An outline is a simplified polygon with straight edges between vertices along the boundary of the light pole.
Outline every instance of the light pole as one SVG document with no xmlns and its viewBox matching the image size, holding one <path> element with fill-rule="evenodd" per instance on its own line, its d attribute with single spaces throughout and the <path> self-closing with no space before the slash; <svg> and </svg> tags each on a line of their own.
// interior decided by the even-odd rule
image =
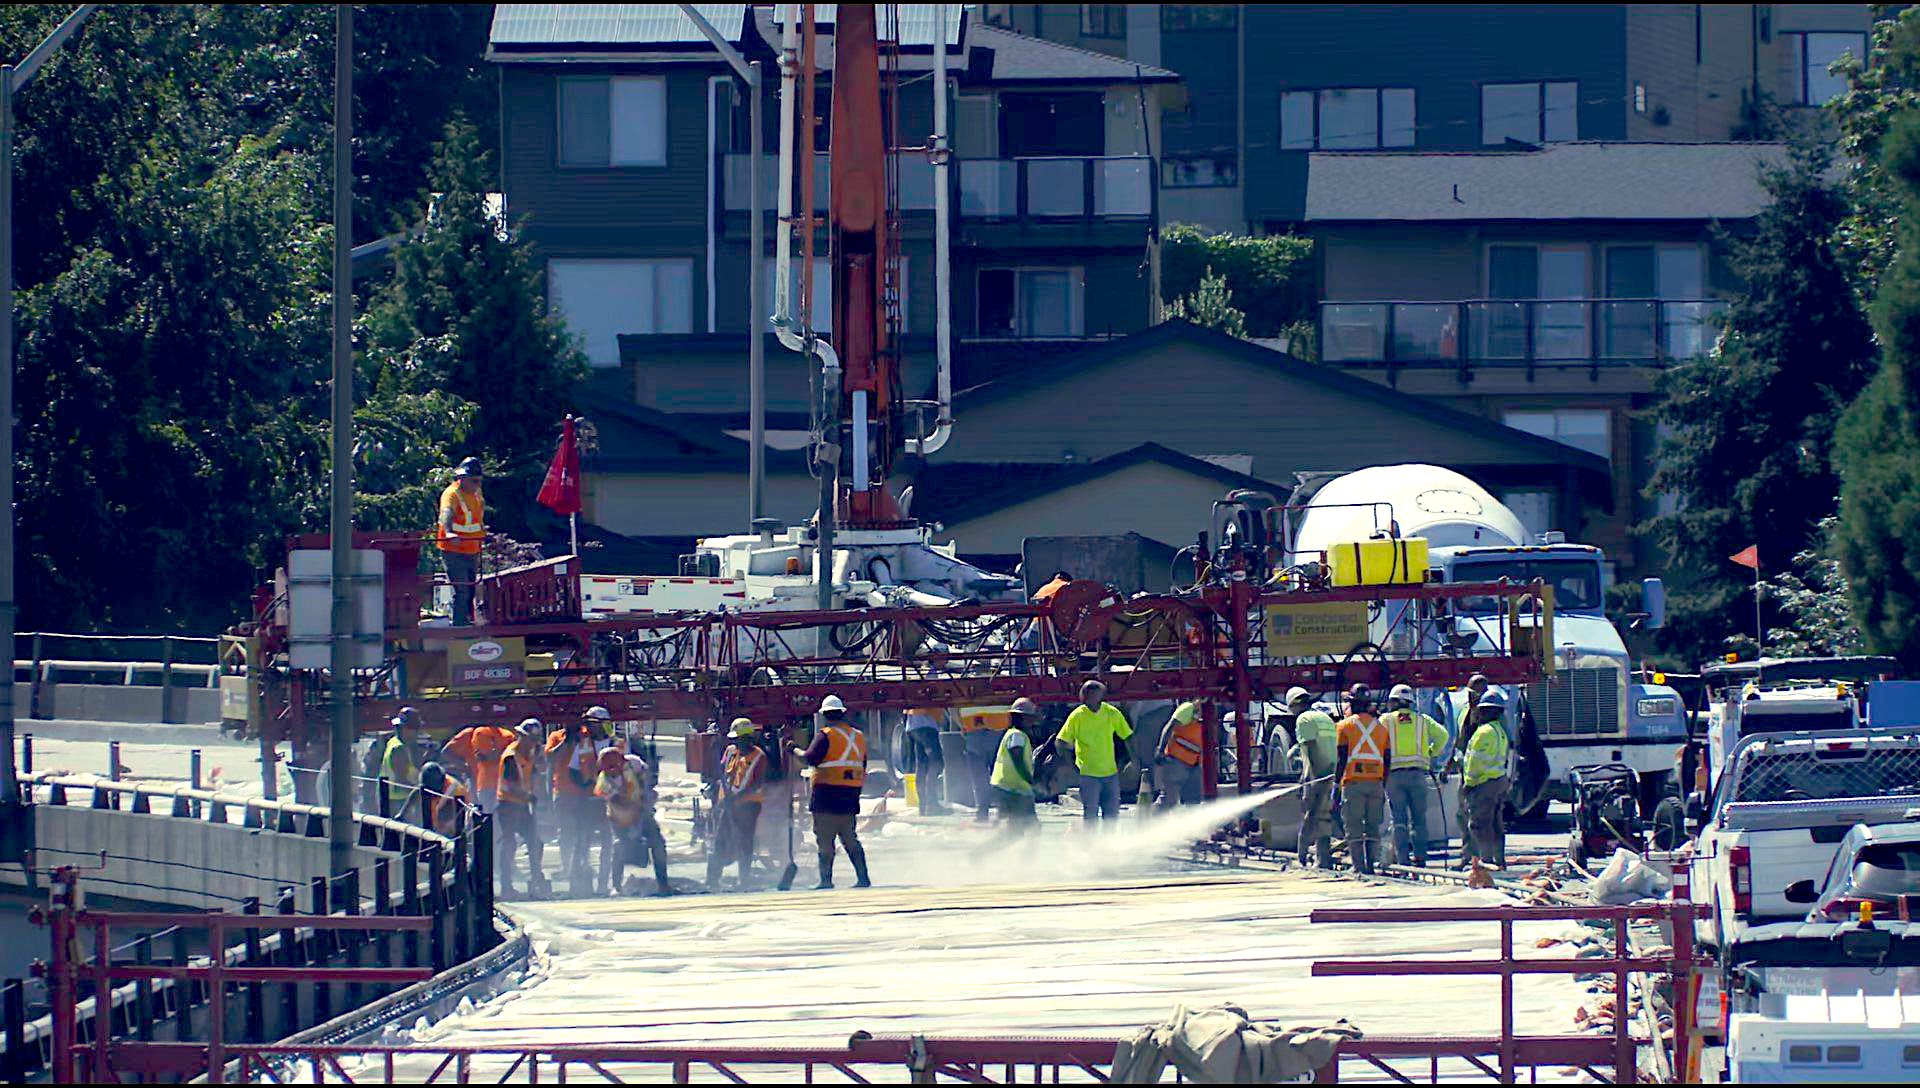
<svg viewBox="0 0 1920 1088">
<path fill-rule="evenodd" d="M 351 176 L 353 15 L 351 4 L 336 5 L 336 37 L 333 168 L 332 369 L 331 422 L 332 426 L 330 551 L 331 567 L 330 755 L 329 873 L 336 876 L 351 870 L 356 839 L 352 817 L 353 760 L 350 755 L 355 733 L 352 670 L 355 641 L 352 574 L 353 430 L 353 378 L 351 349 L 352 299 L 351 264 L 352 232 Z"/>
<path fill-rule="evenodd" d="M 14 332 L 13 235 L 13 98 L 27 85 L 47 59 L 93 15 L 99 4 L 77 6 L 18 66 L 0 66 L 0 306 L 5 316 L 0 322 L 0 504 L 6 515 L 0 522 L 0 624 L 9 663 L 8 675 L 0 685 L 0 779 L 6 786 L 0 790 L 0 859 L 20 860 L 31 843 L 26 841 L 25 810 L 15 775 L 12 665 L 16 608 L 14 565 L 15 548 L 13 406 Z"/>
</svg>

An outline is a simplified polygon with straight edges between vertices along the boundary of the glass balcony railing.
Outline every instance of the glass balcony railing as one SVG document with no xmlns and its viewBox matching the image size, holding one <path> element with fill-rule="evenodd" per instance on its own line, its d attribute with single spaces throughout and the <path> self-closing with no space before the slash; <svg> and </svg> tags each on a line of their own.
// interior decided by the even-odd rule
<svg viewBox="0 0 1920 1088">
<path fill-rule="evenodd" d="M 1328 362 L 1369 365 L 1662 365 L 1707 354 L 1715 344 L 1725 303 L 1713 300 L 1600 299 L 1590 300 L 1348 301 L 1320 303 L 1321 358 Z"/>
<path fill-rule="evenodd" d="M 1156 210 L 1153 159 L 1141 156 L 998 159 L 956 159 L 954 172 L 954 208 L 958 218 L 981 220 L 1147 220 Z M 935 204 L 935 170 L 922 154 L 896 154 L 901 209 L 906 212 L 931 211 Z M 722 156 L 723 208 L 728 211 L 751 210 L 750 155 L 728 154 Z M 763 175 L 763 206 L 770 211 L 776 206 L 776 156 L 767 155 Z M 828 193 L 826 154 L 815 155 L 815 204 L 824 208 Z"/>
</svg>

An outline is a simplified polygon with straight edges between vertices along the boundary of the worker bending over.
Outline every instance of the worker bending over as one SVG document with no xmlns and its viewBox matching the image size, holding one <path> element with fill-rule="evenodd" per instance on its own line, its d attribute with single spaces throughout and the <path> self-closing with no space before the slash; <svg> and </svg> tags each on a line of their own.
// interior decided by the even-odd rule
<svg viewBox="0 0 1920 1088">
<path fill-rule="evenodd" d="M 420 793 L 422 800 L 422 826 L 450 838 L 456 837 L 468 828 L 462 811 L 469 802 L 469 796 L 463 781 L 449 773 L 438 762 L 429 762 L 420 769 Z"/>
<path fill-rule="evenodd" d="M 591 846 L 608 838 L 607 824 L 602 803 L 593 794 L 600 752 L 608 744 L 598 727 L 612 719 L 606 707 L 594 706 L 584 712 L 580 721 L 549 736 L 546 750 L 552 783 L 555 813 L 560 826 L 560 845 L 570 894 L 577 899 L 592 895 L 595 881 L 591 860 Z"/>
<path fill-rule="evenodd" d="M 441 492 L 438 511 L 437 542 L 452 590 L 452 627 L 466 627 L 474 622 L 473 605 L 475 584 L 479 573 L 479 560 L 485 535 L 481 461 L 469 456 L 456 467 L 453 482 Z"/>
<path fill-rule="evenodd" d="M 738 717 L 731 723 L 730 734 L 732 741 L 722 757 L 720 786 L 720 809 L 715 838 L 708 862 L 707 887 L 716 891 L 727 866 L 735 861 L 739 863 L 739 881 L 742 888 L 746 885 L 754 854 L 754 838 L 764 802 L 769 760 L 759 743 L 759 728 L 750 718 Z"/>
<path fill-rule="evenodd" d="M 613 746 L 600 751 L 594 794 L 603 800 L 612 840 L 603 852 L 602 864 L 608 895 L 619 895 L 624 888 L 625 866 L 645 864 L 649 856 L 656 881 L 655 895 L 672 895 L 664 838 L 656 818 L 653 774 L 645 760 Z"/>
<path fill-rule="evenodd" d="M 1200 719 L 1198 702 L 1186 701 L 1175 707 L 1159 738 L 1158 756 L 1152 772 L 1157 793 L 1155 807 L 1160 810 L 1170 809 L 1182 804 L 1182 795 L 1187 785 L 1197 774 L 1203 758 L 1203 723 Z"/>
<path fill-rule="evenodd" d="M 1505 808 L 1510 787 L 1509 766 L 1510 743 L 1504 723 L 1504 701 L 1498 693 L 1483 694 L 1473 713 L 1471 732 L 1464 746 L 1463 773 L 1460 807 L 1466 814 L 1468 833 L 1462 852 L 1462 868 L 1469 867 L 1475 859 L 1505 869 Z"/>
<path fill-rule="evenodd" d="M 1387 713 L 1383 720 L 1390 733 L 1391 757 L 1386 788 L 1396 855 L 1401 864 L 1423 866 L 1428 863 L 1429 833 L 1426 802 L 1433 782 L 1432 772 L 1445 761 L 1450 738 L 1446 728 L 1414 707 L 1415 693 L 1409 684 L 1397 684 L 1389 692 Z"/>
<path fill-rule="evenodd" d="M 526 846 L 528 869 L 528 896 L 544 899 L 551 892 L 543 867 L 544 846 L 536 814 L 536 783 L 544 745 L 543 726 L 539 719 L 528 717 L 516 728 L 514 741 L 503 751 L 498 761 L 495 818 L 496 871 L 503 895 L 517 895 L 513 881 L 513 864 L 518 842 Z"/>
<path fill-rule="evenodd" d="M 1337 769 L 1341 790 L 1342 812 L 1349 857 L 1358 873 L 1373 874 L 1378 856 L 1385 805 L 1385 777 L 1390 748 L 1388 729 L 1372 714 L 1372 695 L 1363 685 L 1355 684 L 1348 698 L 1350 714 L 1338 724 L 1336 735 Z"/>
<path fill-rule="evenodd" d="M 837 695 L 827 695 L 820 707 L 822 726 L 806 750 L 794 749 L 815 770 L 809 804 L 818 854 L 820 879 L 816 889 L 832 889 L 836 841 L 844 846 L 856 874 L 855 888 L 871 887 L 865 852 L 858 838 L 856 824 L 860 811 L 860 798 L 866 775 L 867 743 L 863 732 L 848 719 L 844 703 Z"/>
<path fill-rule="evenodd" d="M 1297 843 L 1298 858 L 1302 867 L 1308 863 L 1309 847 L 1315 851 L 1318 868 L 1332 870 L 1332 811 L 1338 765 L 1337 726 L 1329 715 L 1313 707 L 1313 694 L 1297 685 L 1287 693 L 1287 707 L 1294 716 L 1294 759 L 1299 764 L 1302 789 L 1302 820 Z"/>
<path fill-rule="evenodd" d="M 1031 698 L 1021 697 L 1012 704 L 1011 723 L 1001 735 L 990 781 L 1010 836 L 1018 837 L 1038 828 L 1034 798 L 1034 766 L 1031 733 L 1038 727 L 1041 715 L 1040 707 Z"/>
<path fill-rule="evenodd" d="M 1081 704 L 1071 712 L 1055 740 L 1056 747 L 1071 751 L 1080 777 L 1080 798 L 1087 827 L 1096 819 L 1117 820 L 1120 815 L 1119 769 L 1115 741 L 1132 737 L 1132 728 L 1118 707 L 1104 702 L 1105 685 L 1098 680 L 1088 680 L 1081 687 Z"/>
<path fill-rule="evenodd" d="M 495 812 L 498 789 L 501 756 L 517 739 L 515 731 L 504 726 L 476 725 L 457 732 L 441 749 L 441 763 L 449 766 L 473 785 L 475 805 L 483 812 Z"/>
</svg>

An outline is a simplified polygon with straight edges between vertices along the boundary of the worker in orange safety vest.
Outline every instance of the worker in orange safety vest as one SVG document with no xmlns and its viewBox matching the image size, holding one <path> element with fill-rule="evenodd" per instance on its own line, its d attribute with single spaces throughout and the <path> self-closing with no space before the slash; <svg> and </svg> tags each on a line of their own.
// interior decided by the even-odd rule
<svg viewBox="0 0 1920 1088">
<path fill-rule="evenodd" d="M 591 848 L 596 841 L 602 843 L 603 857 L 609 830 L 603 806 L 593 795 L 600 751 L 612 744 L 602 730 L 612 719 L 604 706 L 593 706 L 584 712 L 580 721 L 549 736 L 546 746 L 556 818 L 560 825 L 561 849 L 571 894 L 577 899 L 593 894 L 594 874 L 591 864 Z"/>
<path fill-rule="evenodd" d="M 512 877 L 517 843 L 524 843 L 528 861 L 528 895 L 540 899 L 551 893 L 543 867 L 544 844 L 536 813 L 539 764 L 543 756 L 544 728 L 539 719 L 530 717 L 522 721 L 514 731 L 515 738 L 498 759 L 495 817 L 495 868 L 502 895 L 517 896 Z"/>
<path fill-rule="evenodd" d="M 627 864 L 642 865 L 650 859 L 655 878 L 655 895 L 673 895 L 668 873 L 665 841 L 655 814 L 655 801 L 651 769 L 643 758 L 610 746 L 600 752 L 595 795 L 603 799 L 613 838 L 603 853 L 602 868 L 611 872 L 606 880 L 608 895 L 622 894 L 624 887 L 624 871 Z"/>
<path fill-rule="evenodd" d="M 453 594 L 451 624 L 456 627 L 466 627 L 474 622 L 473 603 L 481 550 L 485 535 L 482 466 L 478 458 L 468 457 L 455 469 L 454 481 L 441 492 L 438 509 L 437 542 Z"/>
<path fill-rule="evenodd" d="M 1391 756 L 1390 730 L 1374 716 L 1372 695 L 1364 685 L 1355 684 L 1348 697 L 1350 714 L 1338 724 L 1336 734 L 1337 772 L 1341 790 L 1342 815 L 1349 857 L 1356 871 L 1371 874 L 1380 855 L 1381 832 L 1385 814 L 1387 770 Z"/>
<path fill-rule="evenodd" d="M 745 887 L 754 856 L 754 837 L 765 798 L 765 785 L 768 778 L 769 758 L 759 742 L 759 728 L 750 718 L 738 717 L 730 725 L 731 743 L 722 756 L 720 788 L 721 813 L 708 863 L 707 882 L 709 890 L 716 890 L 727 866 L 738 861 L 740 886 Z"/>
<path fill-rule="evenodd" d="M 827 695 L 820 707 L 822 726 L 807 749 L 796 751 L 814 771 L 809 807 L 812 814 L 819 864 L 819 889 L 832 889 L 836 841 L 843 845 L 855 869 L 857 889 L 871 886 L 864 849 L 858 838 L 856 826 L 866 774 L 867 744 L 864 733 L 848 719 L 845 704 L 837 695 Z"/>
<path fill-rule="evenodd" d="M 483 812 L 494 812 L 499 783 L 501 755 L 518 739 L 514 730 L 498 725 L 475 725 L 457 732 L 441 747 L 441 759 L 473 784 L 475 803 Z"/>
<path fill-rule="evenodd" d="M 451 838 L 471 828 L 471 818 L 462 819 L 462 809 L 470 807 L 468 792 L 464 783 L 457 777 L 449 773 L 438 762 L 429 762 L 421 768 L 420 791 L 423 801 L 423 826 L 440 834 Z"/>
<path fill-rule="evenodd" d="M 1156 810 L 1170 809 L 1182 804 L 1182 796 L 1188 784 L 1198 773 L 1203 757 L 1203 740 L 1204 722 L 1200 719 L 1198 702 L 1188 701 L 1180 704 L 1174 709 L 1160 736 L 1158 754 L 1152 770 Z"/>
</svg>

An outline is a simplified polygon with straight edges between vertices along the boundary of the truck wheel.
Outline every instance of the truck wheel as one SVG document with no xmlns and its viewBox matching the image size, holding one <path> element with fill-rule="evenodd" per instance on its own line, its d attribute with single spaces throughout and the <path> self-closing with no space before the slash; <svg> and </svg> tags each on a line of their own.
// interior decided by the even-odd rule
<svg viewBox="0 0 1920 1088">
<path fill-rule="evenodd" d="M 1652 832 L 1655 848 L 1664 851 L 1676 850 L 1686 840 L 1684 804 L 1679 798 L 1669 796 L 1661 801 L 1654 811 Z"/>
<path fill-rule="evenodd" d="M 1673 777 L 1672 771 L 1659 771 L 1657 772 L 1642 772 L 1637 775 L 1639 810 L 1642 819 L 1657 811 L 1660 805 L 1675 794 L 1671 785 Z"/>
</svg>

